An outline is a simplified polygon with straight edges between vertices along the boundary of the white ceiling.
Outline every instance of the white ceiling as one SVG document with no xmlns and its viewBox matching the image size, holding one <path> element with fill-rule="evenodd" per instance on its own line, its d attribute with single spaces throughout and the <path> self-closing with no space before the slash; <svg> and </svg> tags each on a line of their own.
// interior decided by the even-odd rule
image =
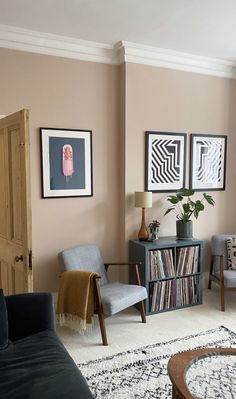
<svg viewBox="0 0 236 399">
<path fill-rule="evenodd" d="M 85 40 L 113 45 L 121 40 L 198 55 L 236 61 L 236 0 L 0 0 L 0 24 L 8 25 L 42 32 L 72 37 Z"/>
</svg>

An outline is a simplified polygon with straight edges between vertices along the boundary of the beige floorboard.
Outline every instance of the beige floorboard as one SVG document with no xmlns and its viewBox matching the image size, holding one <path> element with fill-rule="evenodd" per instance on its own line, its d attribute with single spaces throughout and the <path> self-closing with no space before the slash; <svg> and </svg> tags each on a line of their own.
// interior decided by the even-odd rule
<svg viewBox="0 0 236 399">
<path fill-rule="evenodd" d="M 101 343 L 101 338 L 97 318 L 92 331 L 86 335 L 82 336 L 75 332 L 67 328 L 57 328 L 58 335 L 75 361 L 81 362 L 98 358 L 149 344 L 166 341 L 174 338 L 181 337 L 217 327 L 222 325 L 236 333 L 236 292 L 226 293 L 226 312 L 220 312 L 220 301 L 219 288 L 215 286 L 210 290 L 204 290 L 202 305 L 187 308 L 153 315 L 147 317 L 147 324 L 142 324 L 140 315 L 135 308 L 131 308 L 112 317 L 106 319 L 106 323 L 109 346 L 105 348 Z"/>
</svg>

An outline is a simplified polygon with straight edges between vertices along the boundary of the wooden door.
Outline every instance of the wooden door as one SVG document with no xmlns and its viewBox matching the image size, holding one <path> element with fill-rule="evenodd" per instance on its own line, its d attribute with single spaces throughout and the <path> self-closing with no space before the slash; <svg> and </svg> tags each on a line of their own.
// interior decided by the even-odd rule
<svg viewBox="0 0 236 399">
<path fill-rule="evenodd" d="M 29 114 L 28 110 L 21 110 L 21 111 L 0 119 L 0 285 L 4 290 L 4 294 L 11 294 L 32 291 L 32 279 L 31 214 L 30 181 L 30 160 L 29 137 Z"/>
</svg>

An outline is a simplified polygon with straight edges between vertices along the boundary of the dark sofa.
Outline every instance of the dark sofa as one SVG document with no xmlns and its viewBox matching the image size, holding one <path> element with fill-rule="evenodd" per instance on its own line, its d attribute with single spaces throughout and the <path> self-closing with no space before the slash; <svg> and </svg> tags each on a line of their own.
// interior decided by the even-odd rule
<svg viewBox="0 0 236 399">
<path fill-rule="evenodd" d="M 57 336 L 55 332 L 55 325 L 52 298 L 51 294 L 42 293 L 13 295 L 4 297 L 0 289 L 0 399 L 74 399 L 92 399 L 93 396 L 83 376 Z M 4 323 L 8 317 L 8 326 Z"/>
</svg>

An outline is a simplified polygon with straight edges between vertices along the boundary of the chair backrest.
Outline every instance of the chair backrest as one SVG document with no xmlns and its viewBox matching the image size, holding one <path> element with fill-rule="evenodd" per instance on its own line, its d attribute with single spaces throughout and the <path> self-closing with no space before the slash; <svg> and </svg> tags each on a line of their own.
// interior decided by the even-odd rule
<svg viewBox="0 0 236 399">
<path fill-rule="evenodd" d="M 59 259 L 62 263 L 66 271 L 85 270 L 94 271 L 98 273 L 101 277 L 101 285 L 108 283 L 107 275 L 102 257 L 99 248 L 95 245 L 83 245 L 63 250 L 59 255 Z"/>
<path fill-rule="evenodd" d="M 224 259 L 224 269 L 227 270 L 228 268 L 228 261 L 227 248 L 226 241 L 231 238 L 236 238 L 236 235 L 232 234 L 221 234 L 217 235 L 213 235 L 211 243 L 212 251 L 212 255 L 223 255 Z M 220 260 L 217 256 L 214 261 L 214 272 L 218 271 L 220 267 Z"/>
</svg>

